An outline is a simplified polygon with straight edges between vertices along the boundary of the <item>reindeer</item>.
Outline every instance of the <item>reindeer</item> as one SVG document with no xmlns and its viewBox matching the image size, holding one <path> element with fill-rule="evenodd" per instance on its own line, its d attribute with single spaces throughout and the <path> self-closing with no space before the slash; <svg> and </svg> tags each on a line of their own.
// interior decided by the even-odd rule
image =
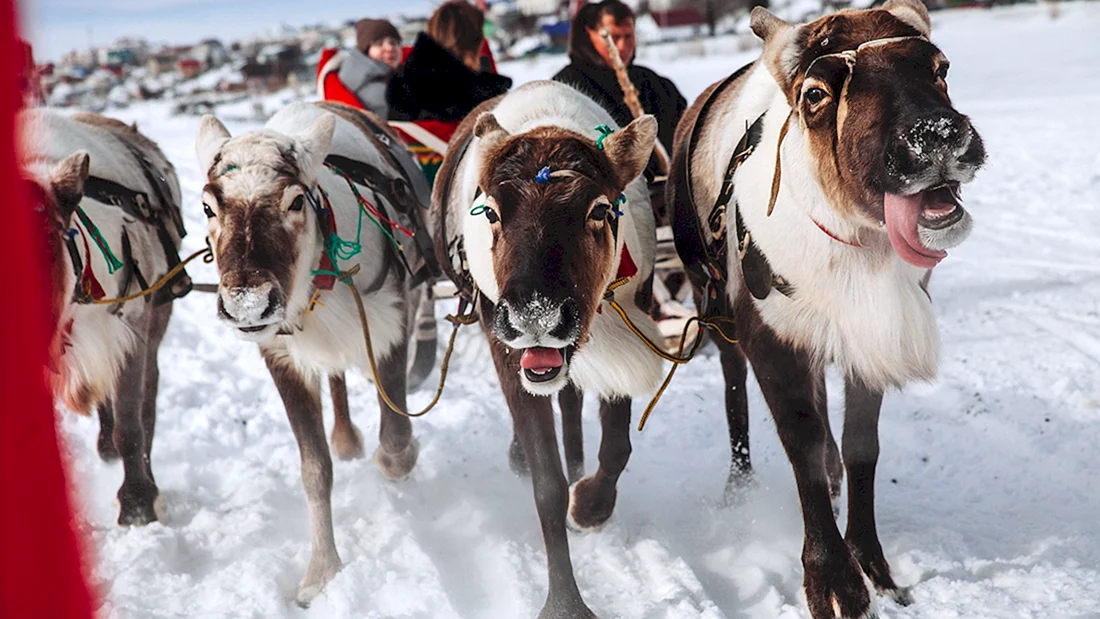
<svg viewBox="0 0 1100 619">
<path fill-rule="evenodd" d="M 605 294 L 612 295 L 649 339 L 657 339 L 657 328 L 648 315 L 655 247 L 654 223 L 644 180 L 638 179 L 655 145 L 656 121 L 646 114 L 616 132 L 610 115 L 570 86 L 538 80 L 485 103 L 471 113 L 456 130 L 433 191 L 432 216 L 437 258 L 465 296 L 475 300 L 515 431 L 509 454 L 513 470 L 530 472 L 548 557 L 550 590 L 540 618 L 594 617 L 581 598 L 572 570 L 566 531 L 567 521 L 579 530 L 598 528 L 611 516 L 616 498 L 616 483 L 631 453 L 629 434 L 631 397 L 652 391 L 661 377 L 661 363 L 607 306 Z M 584 478 L 580 417 L 584 390 L 599 394 L 602 438 L 597 472 Z M 560 462 L 550 396 L 559 394 L 569 475 L 568 482 Z M 630 277 L 627 283 L 608 294 L 608 285 L 618 277 Z"/>
<path fill-rule="evenodd" d="M 352 458 L 363 452 L 359 433 L 348 417 L 343 380 L 344 369 L 369 367 L 354 295 L 361 295 L 378 363 L 377 385 L 399 409 L 405 410 L 407 347 L 421 288 L 410 288 L 407 255 L 394 247 L 385 234 L 397 234 L 394 211 L 407 207 L 398 188 L 403 175 L 370 128 L 385 124 L 339 104 L 292 103 L 272 117 L 264 129 L 233 137 L 213 115 L 202 117 L 196 144 L 198 162 L 207 179 L 202 198 L 219 279 L 216 315 L 244 341 L 256 342 L 280 394 L 300 450 L 302 479 L 308 502 L 312 531 L 312 555 L 296 596 L 299 604 L 306 607 L 342 566 L 334 542 L 331 510 L 332 464 L 324 432 L 319 379 L 324 372 L 331 376 L 337 419 L 331 442 L 339 458 Z M 373 457 L 383 475 L 394 482 L 405 478 L 414 466 L 420 449 L 408 418 L 397 413 L 380 396 L 380 444 Z M 337 253 L 337 243 L 346 251 L 353 242 L 358 253 Z M 357 229 L 362 230 L 357 242 L 350 239 Z M 349 277 L 355 290 L 342 283 Z"/>
<path fill-rule="evenodd" d="M 97 450 L 104 460 L 122 459 L 125 477 L 118 491 L 120 525 L 143 525 L 157 520 L 155 505 L 158 492 L 149 460 L 154 436 L 159 373 L 157 353 L 171 317 L 172 300 L 190 291 L 190 280 L 182 270 L 152 295 L 112 304 L 96 304 L 140 292 L 180 262 L 178 251 L 184 232 L 179 207 L 181 190 L 173 167 L 155 144 L 132 127 L 96 114 L 63 115 L 43 108 L 23 112 L 18 121 L 23 133 L 22 174 L 46 226 L 53 330 L 49 377 L 54 395 L 69 409 L 84 415 L 97 408 L 101 424 Z"/>
<path fill-rule="evenodd" d="M 709 88 L 686 113 L 678 129 L 667 201 L 673 206 L 678 249 L 698 289 L 704 313 L 735 317 L 741 348 L 722 345 L 721 358 L 727 384 L 727 404 L 734 455 L 732 470 L 743 477 L 749 470 L 744 357 L 750 361 L 795 474 L 804 519 L 804 590 L 814 619 L 874 617 L 876 604 L 863 581 L 865 575 L 882 594 L 908 604 L 908 593 L 894 583 L 878 537 L 874 515 L 874 475 L 879 452 L 877 426 L 884 390 L 935 376 L 939 354 L 939 336 L 926 287 L 929 271 L 969 234 L 972 219 L 959 202 L 959 185 L 970 181 L 985 159 L 984 144 L 968 119 L 953 108 L 946 84 L 948 60 L 930 40 L 930 17 L 918 0 L 889 0 L 878 10 L 845 10 L 800 26 L 788 24 L 762 8 L 753 9 L 750 27 L 765 42 L 760 59 Z M 845 412 L 842 455 L 831 435 L 825 402 L 824 368 L 832 363 L 845 375 Z M 843 537 L 834 521 L 844 470 L 848 475 L 848 523 Z"/>
</svg>

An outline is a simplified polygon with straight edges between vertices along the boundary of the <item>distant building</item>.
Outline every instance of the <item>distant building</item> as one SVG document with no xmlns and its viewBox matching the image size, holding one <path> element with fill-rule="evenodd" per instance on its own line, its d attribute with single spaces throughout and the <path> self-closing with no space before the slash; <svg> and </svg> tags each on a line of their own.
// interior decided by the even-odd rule
<svg viewBox="0 0 1100 619">
<path fill-rule="evenodd" d="M 177 63 L 177 69 L 184 79 L 191 79 L 200 75 L 203 71 L 203 66 L 202 62 L 194 58 L 180 58 Z"/>
<path fill-rule="evenodd" d="M 208 39 L 203 41 L 191 48 L 187 55 L 191 58 L 198 60 L 202 65 L 205 71 L 222 66 L 229 61 L 229 53 L 221 42 L 215 39 Z"/>
</svg>

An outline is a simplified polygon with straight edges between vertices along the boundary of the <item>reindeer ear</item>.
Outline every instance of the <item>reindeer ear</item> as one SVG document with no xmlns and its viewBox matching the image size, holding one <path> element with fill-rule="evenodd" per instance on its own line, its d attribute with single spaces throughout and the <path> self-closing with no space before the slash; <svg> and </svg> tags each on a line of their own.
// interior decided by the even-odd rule
<svg viewBox="0 0 1100 619">
<path fill-rule="evenodd" d="M 889 12 L 895 17 L 916 29 L 922 36 L 929 37 L 931 28 L 930 17 L 924 4 L 918 0 L 888 0 L 880 7 Z"/>
<path fill-rule="evenodd" d="M 483 152 L 507 139 L 510 135 L 499 123 L 495 117 L 491 112 L 485 112 L 478 117 L 473 130 L 474 135 L 479 139 L 479 148 Z"/>
<path fill-rule="evenodd" d="M 79 151 L 69 156 L 54 166 L 50 172 L 50 180 L 54 194 L 61 210 L 62 217 L 66 221 L 83 197 L 84 183 L 89 174 L 90 158 L 86 151 Z"/>
<path fill-rule="evenodd" d="M 336 125 L 336 117 L 331 113 L 325 113 L 317 118 L 303 131 L 295 135 L 294 139 L 300 145 L 299 164 L 304 180 L 308 181 L 314 179 L 325 159 L 330 153 Z"/>
<path fill-rule="evenodd" d="M 754 33 L 761 38 L 764 44 L 760 62 L 767 68 L 783 91 L 791 100 L 792 95 L 789 91 L 797 65 L 797 55 L 793 45 L 795 26 L 778 17 L 763 7 L 758 6 L 751 12 L 750 26 Z"/>
<path fill-rule="evenodd" d="M 656 118 L 648 113 L 635 119 L 624 128 L 609 135 L 603 140 L 603 149 L 607 156 L 616 175 L 616 182 L 619 189 L 624 188 L 643 172 L 654 150 L 658 129 Z"/>
<path fill-rule="evenodd" d="M 223 124 L 213 115 L 207 114 L 200 119 L 199 128 L 196 143 L 196 152 L 200 169 L 203 174 L 207 174 L 212 166 L 214 159 L 231 136 Z"/>
<path fill-rule="evenodd" d="M 780 18 L 762 6 L 757 6 L 752 10 L 750 18 L 750 27 L 755 34 L 766 44 L 775 34 L 793 26 Z"/>
</svg>

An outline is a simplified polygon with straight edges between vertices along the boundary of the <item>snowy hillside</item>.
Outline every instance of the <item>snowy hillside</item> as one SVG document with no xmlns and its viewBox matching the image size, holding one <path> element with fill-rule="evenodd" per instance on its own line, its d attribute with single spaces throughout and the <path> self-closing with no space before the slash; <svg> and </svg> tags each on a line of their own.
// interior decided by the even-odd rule
<svg viewBox="0 0 1100 619">
<path fill-rule="evenodd" d="M 932 37 L 951 60 L 951 94 L 985 138 L 990 161 L 963 196 L 975 220 L 975 234 L 936 269 L 932 292 L 944 342 L 940 378 L 885 397 L 877 506 L 880 535 L 899 584 L 911 586 L 915 603 L 906 609 L 879 599 L 883 618 L 1099 618 L 1100 603 L 1100 145 L 1100 3 L 1065 3 L 1053 21 L 1046 5 L 935 13 Z M 63 413 L 61 423 L 83 507 L 81 525 L 95 545 L 94 583 L 103 596 L 102 617 L 512 619 L 534 617 L 547 595 L 545 557 L 529 481 L 512 475 L 505 458 L 512 430 L 483 339 L 475 327 L 462 333 L 441 407 L 414 423 L 422 456 L 409 481 L 392 485 L 369 461 L 335 462 L 333 506 L 337 547 L 346 567 L 306 611 L 293 604 L 295 588 L 309 558 L 310 535 L 297 451 L 281 402 L 257 352 L 216 321 L 213 295 L 194 293 L 178 302 L 161 356 L 161 383 L 153 468 L 161 491 L 160 522 L 137 530 L 114 526 L 121 465 L 101 463 L 95 453 L 96 420 Z M 634 453 L 619 486 L 617 512 L 600 533 L 569 534 L 578 583 L 587 602 L 601 617 L 641 619 L 763 619 L 808 617 L 800 591 L 802 526 L 792 473 L 755 384 L 750 386 L 753 455 L 759 484 L 742 507 L 720 505 L 728 458 L 718 359 L 704 356 L 681 370 L 644 432 L 632 434 Z M 168 116 L 169 103 L 136 105 L 118 114 L 157 140 L 179 169 L 185 199 L 186 253 L 202 247 L 205 224 L 199 197 L 202 182 L 192 149 L 198 118 Z M 689 99 L 751 58 L 751 53 L 646 62 L 675 81 Z M 379 424 L 373 387 L 359 376 L 349 378 L 353 415 L 373 451 Z M 548 77 L 565 62 L 561 58 L 501 65 L 517 82 Z M 586 409 L 585 436 L 588 470 L 593 470 L 600 435 L 594 400 Z M 225 123 L 234 133 L 257 127 L 244 108 Z M 841 388 L 830 376 L 833 428 L 840 428 Z M 189 270 L 196 281 L 214 282 L 213 268 L 199 264 Z M 430 395 L 419 391 L 409 405 L 422 406 Z"/>
</svg>

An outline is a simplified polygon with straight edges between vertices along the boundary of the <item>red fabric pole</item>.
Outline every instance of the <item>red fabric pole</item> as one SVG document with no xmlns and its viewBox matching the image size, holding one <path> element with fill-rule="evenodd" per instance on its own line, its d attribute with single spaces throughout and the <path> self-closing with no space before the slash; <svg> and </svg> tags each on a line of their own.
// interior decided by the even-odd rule
<svg viewBox="0 0 1100 619">
<path fill-rule="evenodd" d="M 15 147 L 15 114 L 22 100 L 17 81 L 19 56 L 12 50 L 16 35 L 13 0 L 0 0 L 0 44 L 8 47 L 0 52 L 0 183 L 4 223 L 0 249 L 0 451 L 0 617 L 7 619 L 39 618 L 80 619 L 92 617 L 90 596 L 82 572 L 81 549 L 74 531 L 66 478 L 57 441 L 54 408 L 43 377 L 47 353 L 47 269 L 37 257 L 43 255 L 41 224 L 32 220 L 32 212 L 19 177 Z"/>
</svg>

